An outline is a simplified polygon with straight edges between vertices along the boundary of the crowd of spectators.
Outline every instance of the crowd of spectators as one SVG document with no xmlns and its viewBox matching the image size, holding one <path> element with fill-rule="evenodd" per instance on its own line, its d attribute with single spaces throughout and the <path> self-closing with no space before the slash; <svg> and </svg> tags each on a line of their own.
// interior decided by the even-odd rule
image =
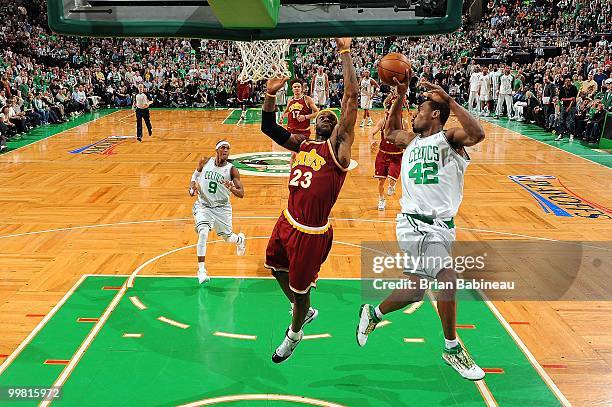
<svg viewBox="0 0 612 407">
<path fill-rule="evenodd" d="M 377 79 L 376 62 L 387 52 L 398 51 L 410 57 L 416 74 L 411 86 L 410 101 L 417 104 L 421 97 L 417 79 L 424 78 L 437 82 L 462 103 L 471 102 L 470 108 L 477 114 L 506 115 L 515 119 L 533 122 L 560 134 L 594 139 L 602 117 L 612 104 L 612 87 L 609 79 L 612 67 L 610 34 L 612 26 L 612 3 L 605 0 L 491 0 L 486 4 L 484 18 L 474 23 L 465 18 L 463 27 L 455 33 L 433 37 L 411 38 L 394 37 L 359 39 L 354 42 L 352 51 L 358 72 L 368 71 Z M 4 147 L 4 141 L 36 126 L 61 122 L 101 106 L 130 107 L 137 85 L 143 83 L 154 103 L 152 107 L 226 107 L 234 105 L 241 60 L 238 49 L 234 43 L 214 40 L 87 38 L 54 35 L 48 28 L 46 21 L 46 2 L 42 0 L 0 1 L 0 13 L 5 16 L 0 32 L 0 149 Z M 329 106 L 339 106 L 342 95 L 342 77 L 333 42 L 328 40 L 307 40 L 295 47 L 292 56 L 295 75 L 310 83 L 317 66 L 323 66 L 330 79 Z M 501 78 L 507 70 L 511 76 L 511 92 L 500 97 Z M 259 102 L 263 86 L 260 82 L 253 89 L 251 103 Z M 388 89 L 381 85 L 376 100 L 382 100 Z"/>
</svg>

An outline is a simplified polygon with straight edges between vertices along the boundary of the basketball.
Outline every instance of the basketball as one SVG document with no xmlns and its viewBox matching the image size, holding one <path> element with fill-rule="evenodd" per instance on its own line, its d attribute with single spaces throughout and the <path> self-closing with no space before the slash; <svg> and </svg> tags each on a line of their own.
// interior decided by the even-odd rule
<svg viewBox="0 0 612 407">
<path fill-rule="evenodd" d="M 378 74 L 381 81 L 386 84 L 391 86 L 395 85 L 393 78 L 397 78 L 399 82 L 404 81 L 406 69 L 411 70 L 411 65 L 407 57 L 400 53 L 394 52 L 386 55 L 381 59 L 378 65 Z"/>
</svg>

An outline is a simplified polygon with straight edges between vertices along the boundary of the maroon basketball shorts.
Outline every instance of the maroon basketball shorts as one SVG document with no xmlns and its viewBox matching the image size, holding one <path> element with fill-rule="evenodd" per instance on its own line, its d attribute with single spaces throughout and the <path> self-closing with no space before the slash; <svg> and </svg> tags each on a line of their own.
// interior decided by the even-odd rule
<svg viewBox="0 0 612 407">
<path fill-rule="evenodd" d="M 331 248 L 333 239 L 333 231 L 329 223 L 325 226 L 317 228 L 310 227 L 297 223 L 290 215 L 286 209 L 278 219 L 268 243 L 266 253 L 265 267 L 274 271 L 289 272 L 289 282 L 291 290 L 300 294 L 304 294 L 312 287 L 316 287 L 316 282 L 321 265 L 325 262 Z"/>
<path fill-rule="evenodd" d="M 375 178 L 390 178 L 394 180 L 398 179 L 400 175 L 402 158 L 402 154 L 390 154 L 379 151 L 377 154 L 375 162 Z"/>
</svg>

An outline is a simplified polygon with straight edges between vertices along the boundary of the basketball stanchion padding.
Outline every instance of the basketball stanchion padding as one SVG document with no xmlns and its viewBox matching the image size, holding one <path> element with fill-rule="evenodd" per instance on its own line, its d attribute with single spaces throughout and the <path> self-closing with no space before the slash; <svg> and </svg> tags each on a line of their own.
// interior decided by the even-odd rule
<svg viewBox="0 0 612 407">
<path fill-rule="evenodd" d="M 292 38 L 314 38 L 425 35 L 453 32 L 461 26 L 461 13 L 463 0 L 436 0 L 436 10 L 424 11 L 419 2 L 403 0 L 387 1 L 346 0 L 338 2 L 307 0 L 130 0 L 47 0 L 48 23 L 52 31 L 61 34 L 103 37 L 156 37 L 219 39 L 234 41 L 259 41 Z M 426 0 L 429 5 L 434 0 Z"/>
</svg>

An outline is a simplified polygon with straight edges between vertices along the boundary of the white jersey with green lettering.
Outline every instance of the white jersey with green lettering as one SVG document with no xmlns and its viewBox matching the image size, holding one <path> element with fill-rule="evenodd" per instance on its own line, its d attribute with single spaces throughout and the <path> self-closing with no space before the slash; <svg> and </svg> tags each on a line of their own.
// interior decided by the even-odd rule
<svg viewBox="0 0 612 407">
<path fill-rule="evenodd" d="M 326 89 L 326 75 L 325 73 L 321 75 L 317 74 L 315 75 L 314 86 L 314 91 L 325 91 Z"/>
<path fill-rule="evenodd" d="M 454 217 L 457 213 L 463 197 L 464 174 L 469 164 L 469 156 L 459 154 L 449 143 L 443 131 L 427 137 L 416 136 L 405 150 L 402 159 L 401 176 L 403 193 L 400 201 L 402 213 L 417 214 L 445 220 Z"/>
<path fill-rule="evenodd" d="M 219 168 L 216 164 L 214 156 L 205 163 L 198 181 L 202 193 L 198 195 L 198 202 L 205 206 L 209 207 L 230 206 L 230 191 L 222 184 L 221 180 L 231 181 L 231 169 L 233 165 L 229 161 Z"/>
</svg>

